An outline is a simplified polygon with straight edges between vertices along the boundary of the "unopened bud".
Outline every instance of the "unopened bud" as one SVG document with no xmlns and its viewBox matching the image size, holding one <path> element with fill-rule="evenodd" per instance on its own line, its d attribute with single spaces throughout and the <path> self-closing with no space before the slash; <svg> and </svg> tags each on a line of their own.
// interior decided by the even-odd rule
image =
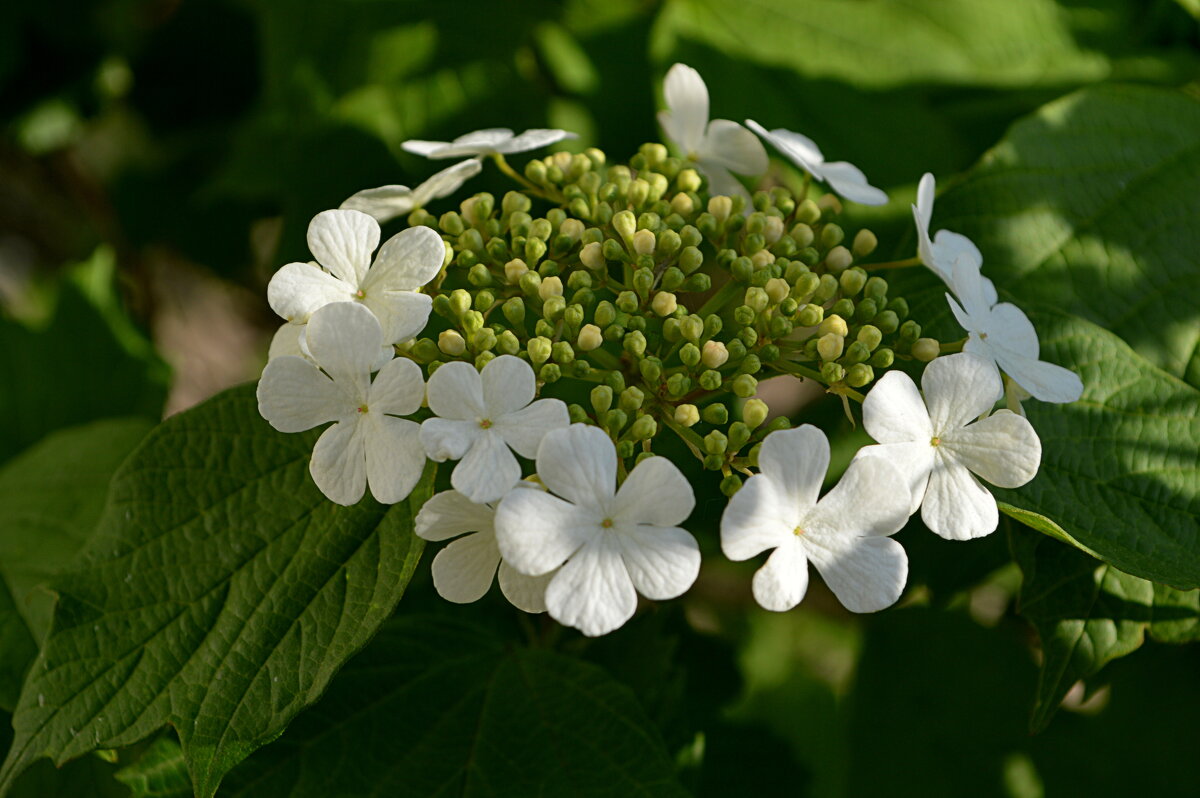
<svg viewBox="0 0 1200 798">
<path fill-rule="evenodd" d="M 645 352 L 647 342 L 643 333 L 639 331 L 633 331 L 626 334 L 623 341 L 623 348 L 632 355 L 638 356 L 642 356 Z"/>
<path fill-rule="evenodd" d="M 564 313 L 566 306 L 566 300 L 560 295 L 551 295 L 544 302 L 542 308 L 542 313 L 546 320 L 553 322 L 558 320 Z"/>
<path fill-rule="evenodd" d="M 637 294 L 644 299 L 648 297 L 654 283 L 654 271 L 650 268 L 639 268 L 634 272 L 632 280 L 633 287 Z"/>
<path fill-rule="evenodd" d="M 538 336 L 530 339 L 527 343 L 527 349 L 530 359 L 534 366 L 539 366 L 547 361 L 550 357 L 552 353 L 552 343 L 549 338 Z"/>
<path fill-rule="evenodd" d="M 466 348 L 466 342 L 462 335 L 456 330 L 446 330 L 439 333 L 438 343 L 438 347 L 443 353 L 453 356 L 458 356 L 463 354 Z"/>
<path fill-rule="evenodd" d="M 701 186 L 701 180 L 700 176 L 695 169 L 688 168 L 680 171 L 676 178 L 676 184 L 680 191 L 689 192 L 698 192 Z"/>
<path fill-rule="evenodd" d="M 656 358 L 645 358 L 638 363 L 640 375 L 648 383 L 652 384 L 656 383 L 660 380 L 662 373 L 662 363 Z"/>
<path fill-rule="evenodd" d="M 844 296 L 848 297 L 857 295 L 863 288 L 867 280 L 866 272 L 860 268 L 856 267 L 842 271 L 839 281 Z"/>
<path fill-rule="evenodd" d="M 707 423 L 718 426 L 726 424 L 728 420 L 728 409 L 724 404 L 718 403 L 713 403 L 705 407 L 701 414 L 703 420 Z"/>
<path fill-rule="evenodd" d="M 677 300 L 676 295 L 668 291 L 661 291 L 656 293 L 651 303 L 651 307 L 657 315 L 665 317 L 674 313 L 677 307 Z"/>
<path fill-rule="evenodd" d="M 603 344 L 603 337 L 601 329 L 597 326 L 593 324 L 585 324 L 580 330 L 577 340 L 577 345 L 580 350 L 585 352 L 595 350 Z"/>
<path fill-rule="evenodd" d="M 849 334 L 847 323 L 840 315 L 829 315 L 819 324 L 817 331 L 819 335 L 823 335 L 832 333 L 843 337 Z"/>
<path fill-rule="evenodd" d="M 901 325 L 899 331 L 899 336 L 901 340 L 910 341 L 914 341 L 920 337 L 921 332 L 921 328 L 920 324 L 912 320 L 908 320 Z"/>
<path fill-rule="evenodd" d="M 856 340 L 850 343 L 842 360 L 844 365 L 852 365 L 858 363 L 862 363 L 868 360 L 870 356 L 870 349 L 861 341 Z"/>
<path fill-rule="evenodd" d="M 822 364 L 821 371 L 821 377 L 827 384 L 831 384 L 842 381 L 845 376 L 845 369 L 841 364 L 831 361 Z"/>
<path fill-rule="evenodd" d="M 451 312 L 456 317 L 460 317 L 471 309 L 472 302 L 472 298 L 469 292 L 464 289 L 457 289 L 450 293 L 449 299 Z"/>
<path fill-rule="evenodd" d="M 774 244 L 782 238 L 784 231 L 784 224 L 781 218 L 774 216 L 767 216 L 763 224 L 762 234 L 765 240 L 768 245 Z"/>
<path fill-rule="evenodd" d="M 763 312 L 770 303 L 770 297 L 765 289 L 757 287 L 751 287 L 746 290 L 745 295 L 745 305 L 751 307 L 755 313 Z"/>
<path fill-rule="evenodd" d="M 551 384 L 558 381 L 561 377 L 562 373 L 562 367 L 556 363 L 547 363 L 541 367 L 538 373 L 538 378 L 541 382 Z"/>
<path fill-rule="evenodd" d="M 670 207 L 673 212 L 683 217 L 691 216 L 695 209 L 695 205 L 691 197 L 688 193 L 680 192 L 675 195 L 671 200 Z"/>
<path fill-rule="evenodd" d="M 470 310 L 462 315 L 461 324 L 465 332 L 472 333 L 483 326 L 483 317 L 481 313 L 474 310 Z"/>
<path fill-rule="evenodd" d="M 680 330 L 684 339 L 694 342 L 697 342 L 704 333 L 704 321 L 697 315 L 694 314 L 680 320 Z"/>
<path fill-rule="evenodd" d="M 519 328 L 523 326 L 525 317 L 525 302 L 519 297 L 512 297 L 504 302 L 501 308 L 504 317 L 515 327 Z"/>
<path fill-rule="evenodd" d="M 821 336 L 818 341 L 818 351 L 821 358 L 826 361 L 831 361 L 836 360 L 842 356 L 844 347 L 844 336 L 831 332 Z"/>
<path fill-rule="evenodd" d="M 739 450 L 750 440 L 752 433 L 750 428 L 746 423 L 738 421 L 730 425 L 728 436 L 728 450 L 734 452 Z"/>
<path fill-rule="evenodd" d="M 856 339 L 867 347 L 869 351 L 873 351 L 880 345 L 882 338 L 882 334 L 879 328 L 872 325 L 865 325 L 859 329 L 856 335 Z"/>
<path fill-rule="evenodd" d="M 503 330 L 497 337 L 495 348 L 500 354 L 515 355 L 520 351 L 520 342 L 514 333 L 510 330 Z"/>
<path fill-rule="evenodd" d="M 660 286 L 661 290 L 666 291 L 675 292 L 684 284 L 686 277 L 682 270 L 674 266 L 670 266 L 664 271 L 660 280 Z"/>
<path fill-rule="evenodd" d="M 691 380 L 687 375 L 680 373 L 675 373 L 668 378 L 666 384 L 668 394 L 673 397 L 679 397 L 685 395 L 691 390 L 692 386 Z"/>
<path fill-rule="evenodd" d="M 518 284 L 522 292 L 527 296 L 531 297 L 538 294 L 542 278 L 536 271 L 528 270 L 519 278 Z"/>
<path fill-rule="evenodd" d="M 839 286 L 837 278 L 830 274 L 825 274 L 820 277 L 818 286 L 811 298 L 811 302 L 816 304 L 823 305 L 832 298 L 837 291 Z"/>
<path fill-rule="evenodd" d="M 731 198 L 727 196 L 719 195 L 710 198 L 707 206 L 707 210 L 719 224 L 724 224 L 729 218 L 732 212 L 733 203 Z"/>
<path fill-rule="evenodd" d="M 600 271 L 606 268 L 607 262 L 603 256 L 602 245 L 596 242 L 592 242 L 585 245 L 580 251 L 580 260 L 586 268 L 595 271 Z"/>
<path fill-rule="evenodd" d="M 698 409 L 695 405 L 686 403 L 676 406 L 674 413 L 674 421 L 682 426 L 687 427 L 693 426 L 700 421 L 700 414 Z"/>
<path fill-rule="evenodd" d="M 724 365 L 729 359 L 729 352 L 725 344 L 721 342 L 713 340 L 708 340 L 704 345 L 701 354 L 701 360 L 706 368 L 713 369 L 717 369 Z"/>
<path fill-rule="evenodd" d="M 808 225 L 811 225 L 819 220 L 821 216 L 821 210 L 815 202 L 810 199 L 805 199 L 795 211 L 795 217 L 798 221 Z"/>
<path fill-rule="evenodd" d="M 920 338 L 913 343 L 911 348 L 911 352 L 914 357 L 924 362 L 929 362 L 938 357 L 940 349 L 939 343 L 936 339 L 930 338 Z"/>
<path fill-rule="evenodd" d="M 703 263 L 703 253 L 695 246 L 687 246 L 682 251 L 679 258 L 679 268 L 686 274 L 690 274 L 696 271 Z"/>
<path fill-rule="evenodd" d="M 802 222 L 793 226 L 789 234 L 795 243 L 802 249 L 811 246 L 815 238 L 815 233 L 810 225 Z"/>
<path fill-rule="evenodd" d="M 847 370 L 845 380 L 848 385 L 853 388 L 860 388 L 865 386 L 874 380 L 874 373 L 872 367 L 864 363 L 859 363 L 852 366 Z"/>
<path fill-rule="evenodd" d="M 638 309 L 639 301 L 637 295 L 631 291 L 623 291 L 618 294 L 616 301 L 616 307 L 624 313 L 633 313 Z"/>
<path fill-rule="evenodd" d="M 836 246 L 827 253 L 825 260 L 826 268 L 832 273 L 837 274 L 842 272 L 850 266 L 853 261 L 853 257 L 848 249 L 843 246 Z"/>
<path fill-rule="evenodd" d="M 633 236 L 633 250 L 638 255 L 653 255 L 657 242 L 655 233 L 650 230 L 643 229 L 637 231 Z"/>
<path fill-rule="evenodd" d="M 632 440 L 637 441 L 647 440 L 654 437 L 658 430 L 658 425 L 654 418 L 645 414 L 638 417 L 631 426 L 629 431 L 629 435 Z"/>
<path fill-rule="evenodd" d="M 538 295 L 541 299 L 546 300 L 552 297 L 561 297 L 563 294 L 563 284 L 558 276 L 544 278 L 541 282 L 538 288 Z"/>
<path fill-rule="evenodd" d="M 894 353 L 892 349 L 888 348 L 882 348 L 875 351 L 870 361 L 870 365 L 877 368 L 886 368 L 891 366 L 894 361 Z"/>
<path fill-rule="evenodd" d="M 743 407 L 742 412 L 742 418 L 746 425 L 751 429 L 757 428 L 765 421 L 768 415 L 769 409 L 766 403 L 760 399 L 754 398 L 747 401 Z"/>
<path fill-rule="evenodd" d="M 843 229 L 836 224 L 830 223 L 823 226 L 820 237 L 820 242 L 823 249 L 832 249 L 838 245 L 843 241 L 845 235 Z"/>
<path fill-rule="evenodd" d="M 720 455 L 724 454 L 728 446 L 729 441 L 726 435 L 718 430 L 713 430 L 706 435 L 703 440 L 704 448 L 707 453 L 716 455 Z"/>
<path fill-rule="evenodd" d="M 791 288 L 786 280 L 782 278 L 771 278 L 767 283 L 765 287 L 765 292 L 771 304 L 779 304 L 789 297 Z"/>
<path fill-rule="evenodd" d="M 627 413 L 632 415 L 642 408 L 645 397 L 644 392 L 636 386 L 630 386 L 622 391 L 618 399 L 618 406 Z"/>
<path fill-rule="evenodd" d="M 731 387 L 735 395 L 742 398 L 750 398 L 754 396 L 757 390 L 758 381 L 749 374 L 742 374 L 733 380 Z"/>
<path fill-rule="evenodd" d="M 867 229 L 861 229 L 856 235 L 852 246 L 853 256 L 860 258 L 865 257 L 873 253 L 877 246 L 878 242 L 877 238 L 873 232 Z"/>
<path fill-rule="evenodd" d="M 823 309 L 820 305 L 809 304 L 799 310 L 796 322 L 800 327 L 813 327 L 822 323 L 823 319 Z"/>
<path fill-rule="evenodd" d="M 614 229 L 628 244 L 632 245 L 632 239 L 637 230 L 636 218 L 633 212 L 627 209 L 618 212 L 614 215 L 611 223 Z"/>
<path fill-rule="evenodd" d="M 547 245 L 542 239 L 534 237 L 530 237 L 526 240 L 525 251 L 525 261 L 529 264 L 536 264 L 545 254 L 547 250 Z"/>
</svg>

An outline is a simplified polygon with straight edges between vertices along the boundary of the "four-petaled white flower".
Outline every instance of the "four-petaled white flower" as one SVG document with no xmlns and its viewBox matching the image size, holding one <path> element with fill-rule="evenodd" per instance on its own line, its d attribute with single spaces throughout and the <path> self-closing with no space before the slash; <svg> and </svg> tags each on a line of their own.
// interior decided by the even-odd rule
<svg viewBox="0 0 1200 798">
<path fill-rule="evenodd" d="M 307 345 L 313 359 L 284 355 L 268 362 L 257 389 L 259 412 L 277 431 L 298 432 L 334 421 L 315 444 L 309 470 L 320 491 L 336 504 L 353 505 L 361 499 L 369 483 L 372 495 L 380 502 L 395 503 L 407 497 L 420 477 L 426 461 L 416 422 L 395 417 L 412 414 L 420 408 L 425 388 L 419 366 L 403 357 L 387 362 L 372 381 L 371 372 L 382 338 L 381 326 L 372 313 L 357 303 L 343 302 L 325 306 L 314 313 L 306 329 Z"/>
<path fill-rule="evenodd" d="M 401 145 L 406 151 L 432 159 L 493 155 L 506 155 L 538 149 L 563 140 L 577 138 L 577 134 L 559 129 L 529 129 L 518 135 L 508 128 L 490 128 L 476 131 L 460 136 L 451 142 L 418 140 L 406 140 Z"/>
<path fill-rule="evenodd" d="M 981 253 L 973 242 L 964 235 L 948 230 L 939 230 L 931 241 L 929 232 L 933 211 L 936 183 L 932 173 L 925 173 L 919 182 L 916 204 L 911 207 L 918 236 L 918 253 L 921 261 L 957 294 L 958 290 L 953 284 L 953 265 L 960 256 L 965 256 L 980 264 L 983 260 Z M 979 280 L 985 293 L 993 304 L 997 299 L 996 292 L 990 280 L 980 275 Z"/>
<path fill-rule="evenodd" d="M 397 343 L 413 337 L 425 327 L 432 305 L 431 297 L 416 291 L 437 275 L 445 258 L 445 246 L 439 234 L 427 227 L 409 228 L 385 242 L 372 262 L 371 257 L 380 240 L 380 225 L 367 214 L 352 210 L 327 210 L 314 217 L 308 229 L 308 244 L 318 263 L 290 263 L 279 269 L 268 284 L 268 301 L 277 314 L 295 324 L 305 323 L 316 310 L 331 303 L 358 302 L 370 310 L 381 324 L 384 345 Z"/>
<path fill-rule="evenodd" d="M 435 589 L 443 598 L 456 603 L 472 603 L 486 594 L 497 574 L 501 591 L 511 604 L 526 612 L 537 613 L 546 611 L 544 593 L 553 573 L 537 576 L 528 576 L 517 571 L 502 559 L 497 543 L 493 524 L 495 504 L 479 504 L 472 502 L 459 492 L 451 490 L 434 495 L 422 507 L 415 520 L 416 534 L 426 540 L 437 542 L 457 538 L 435 555 L 431 568 Z M 532 483 L 520 482 L 513 490 L 538 489 Z"/>
<path fill-rule="evenodd" d="M 668 71 L 663 88 L 667 110 L 659 112 L 659 121 L 670 140 L 689 158 L 695 161 L 698 169 L 708 177 L 711 195 L 747 194 L 746 190 L 730 172 L 756 176 L 766 172 L 768 161 L 765 150 L 756 137 L 741 125 L 731 120 L 719 119 L 709 120 L 709 97 L 706 85 L 696 70 L 678 62 Z"/>
<path fill-rule="evenodd" d="M 882 205 L 888 202 L 886 193 L 870 185 L 864 173 L 854 165 L 844 161 L 826 162 L 820 149 L 811 139 L 787 129 L 779 128 L 769 131 L 753 120 L 747 119 L 746 125 L 770 143 L 796 165 L 805 170 L 815 179 L 826 182 L 839 195 L 849 200 L 868 205 Z"/>
<path fill-rule="evenodd" d="M 523 574 L 542 575 L 562 566 L 545 591 L 545 603 L 552 618 L 594 637 L 621 627 L 635 612 L 638 593 L 655 600 L 675 598 L 687 590 L 697 577 L 701 556 L 695 539 L 680 526 L 695 506 L 690 484 L 674 464 L 662 457 L 649 457 L 637 465 L 616 491 L 617 459 L 614 443 L 597 427 L 576 424 L 546 435 L 537 453 L 537 473 L 552 493 L 515 489 L 499 504 L 495 518 L 496 537 L 503 559 Z"/>
<path fill-rule="evenodd" d="M 887 372 L 868 394 L 863 405 L 864 428 L 880 445 L 863 447 L 857 460 L 883 458 L 897 466 L 906 475 L 911 492 L 910 513 L 921 507 L 921 517 L 927 527 L 945 539 L 965 540 L 990 534 L 998 527 L 998 510 L 994 497 L 973 475 L 1000 487 L 1015 488 L 1028 483 L 1037 473 L 1041 456 L 1041 443 L 1028 420 L 1005 409 L 976 421 L 992 408 L 1001 391 L 1000 378 L 993 364 L 974 354 L 962 353 L 936 359 L 927 365 L 922 376 L 923 400 L 911 378 L 899 371 Z"/>
<path fill-rule="evenodd" d="M 809 424 L 798 428 L 773 432 L 765 440 L 759 456 L 760 473 L 750 478 L 730 500 L 721 519 L 721 542 L 724 553 L 732 560 L 744 560 L 774 548 L 765 565 L 756 572 L 751 586 L 757 602 L 767 610 L 788 611 L 803 599 L 808 585 L 808 565 L 811 561 L 840 602 L 853 612 L 876 612 L 896 602 L 907 583 L 908 556 L 900 544 L 889 537 L 903 527 L 909 515 L 909 493 L 903 475 L 883 459 L 856 459 L 834 489 L 818 500 L 831 455 L 825 434 Z"/>
<path fill-rule="evenodd" d="M 488 362 L 481 372 L 468 362 L 445 363 L 430 377 L 427 394 L 429 407 L 438 418 L 427 419 L 421 426 L 421 439 L 430 458 L 436 461 L 460 460 L 450 477 L 453 487 L 473 502 L 484 503 L 499 500 L 521 479 L 521 468 L 512 450 L 527 458 L 534 458 L 544 435 L 551 430 L 569 426 L 569 414 L 565 403 L 556 399 L 535 400 L 536 380 L 532 367 L 518 357 L 502 355 Z"/>
<path fill-rule="evenodd" d="M 469 179 L 480 173 L 482 166 L 479 158 L 470 158 L 437 172 L 414 189 L 401 185 L 387 185 L 358 192 L 340 204 L 342 210 L 355 210 L 368 214 L 381 224 L 422 207 L 433 200 L 448 196 L 456 191 Z"/>
</svg>

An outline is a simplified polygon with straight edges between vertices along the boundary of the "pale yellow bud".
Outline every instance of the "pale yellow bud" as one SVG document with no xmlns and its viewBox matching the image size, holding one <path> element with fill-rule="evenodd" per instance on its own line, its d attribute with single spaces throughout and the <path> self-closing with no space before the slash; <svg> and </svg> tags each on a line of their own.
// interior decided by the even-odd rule
<svg viewBox="0 0 1200 798">
<path fill-rule="evenodd" d="M 676 183 L 682 191 L 698 191 L 701 185 L 701 178 L 695 169 L 685 169 L 680 171 L 676 178 Z"/>
<path fill-rule="evenodd" d="M 708 369 L 715 369 L 720 367 L 728 361 L 729 353 L 724 343 L 714 340 L 710 340 L 704 344 L 701 356 L 701 361 Z"/>
<path fill-rule="evenodd" d="M 844 319 L 839 315 L 833 314 L 825 318 L 818 327 L 818 334 L 823 335 L 832 333 L 843 337 L 848 335 L 848 326 Z"/>
<path fill-rule="evenodd" d="M 783 234 L 785 229 L 783 221 L 780 217 L 768 216 L 765 221 L 762 234 L 766 243 L 771 245 L 779 241 Z"/>
<path fill-rule="evenodd" d="M 567 218 L 560 226 L 559 233 L 568 237 L 573 241 L 577 241 L 584 235 L 585 227 L 582 221 L 572 218 Z"/>
<path fill-rule="evenodd" d="M 590 242 L 581 249 L 580 254 L 580 259 L 584 266 L 590 270 L 595 271 L 600 271 L 606 267 L 606 261 L 602 253 L 602 245 L 598 242 Z"/>
<path fill-rule="evenodd" d="M 767 249 L 762 249 L 751 256 L 751 261 L 756 269 L 761 269 L 775 262 L 776 256 Z"/>
<path fill-rule="evenodd" d="M 636 254 L 641 255 L 650 255 L 654 253 L 656 242 L 656 236 L 651 230 L 639 230 L 633 236 L 633 247 Z"/>
<path fill-rule="evenodd" d="M 510 284 L 515 285 L 519 283 L 522 276 L 529 270 L 525 262 L 520 259 L 513 259 L 504 265 L 504 270 L 506 281 Z"/>
<path fill-rule="evenodd" d="M 912 344 L 911 352 L 914 357 L 924 362 L 928 362 L 938 357 L 940 350 L 939 342 L 935 339 L 931 338 L 920 338 Z"/>
<path fill-rule="evenodd" d="M 561 297 L 563 294 L 563 285 L 561 279 L 556 276 L 543 278 L 538 288 L 539 297 L 544 301 L 554 297 Z"/>
<path fill-rule="evenodd" d="M 765 290 L 772 304 L 778 304 L 789 296 L 791 288 L 785 279 L 781 278 L 770 278 L 765 285 Z"/>
<path fill-rule="evenodd" d="M 839 245 L 830 250 L 826 256 L 825 263 L 829 269 L 835 272 L 843 271 L 851 265 L 853 261 L 853 257 L 850 251 L 844 246 Z"/>
<path fill-rule="evenodd" d="M 730 197 L 726 196 L 715 196 L 710 198 L 707 209 L 710 214 L 719 222 L 723 224 L 729 217 L 732 211 L 732 201 Z"/>
<path fill-rule="evenodd" d="M 441 351 L 447 355 L 456 356 L 460 355 L 465 351 L 466 345 L 464 338 L 457 330 L 445 330 L 440 333 L 438 339 L 438 346 Z"/>
<path fill-rule="evenodd" d="M 603 343 L 603 337 L 601 329 L 594 324 L 585 324 L 580 330 L 577 340 L 577 347 L 582 351 L 591 351 L 600 347 Z"/>
<path fill-rule="evenodd" d="M 827 333 L 818 340 L 818 352 L 823 360 L 827 361 L 831 361 L 835 360 L 841 356 L 844 350 L 844 337 L 836 333 Z"/>
<path fill-rule="evenodd" d="M 825 194 L 818 199 L 817 206 L 822 210 L 830 210 L 835 214 L 841 214 L 843 210 L 843 206 L 839 198 L 832 194 Z"/>
<path fill-rule="evenodd" d="M 674 293 L 668 292 L 658 292 L 654 297 L 651 303 L 651 308 L 660 316 L 668 316 L 675 312 L 677 305 L 677 299 Z"/>
<path fill-rule="evenodd" d="M 674 421 L 684 427 L 691 427 L 700 421 L 700 414 L 698 408 L 692 404 L 682 404 L 676 407 L 674 414 Z"/>
<path fill-rule="evenodd" d="M 688 194 L 681 192 L 673 197 L 671 201 L 671 210 L 681 216 L 686 217 L 693 213 L 694 209 L 694 202 Z"/>
</svg>

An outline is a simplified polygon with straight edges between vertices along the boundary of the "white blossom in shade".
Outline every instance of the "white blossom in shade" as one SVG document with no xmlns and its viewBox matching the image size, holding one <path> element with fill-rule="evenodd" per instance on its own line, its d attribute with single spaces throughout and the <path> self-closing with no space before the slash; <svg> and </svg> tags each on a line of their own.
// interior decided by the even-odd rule
<svg viewBox="0 0 1200 798">
<path fill-rule="evenodd" d="M 421 427 L 421 440 L 430 458 L 436 461 L 460 460 L 451 475 L 452 486 L 476 504 L 500 500 L 521 478 L 521 468 L 513 452 L 530 459 L 535 457 L 543 437 L 548 431 L 569 426 L 569 414 L 565 403 L 556 399 L 535 400 L 536 379 L 531 366 L 516 356 L 502 355 L 488 362 L 480 373 L 472 364 L 457 361 L 444 364 L 430 377 L 427 393 L 429 409 L 438 417 L 426 420 Z"/>
<path fill-rule="evenodd" d="M 503 561 L 497 543 L 493 524 L 495 504 L 476 504 L 459 492 L 451 490 L 435 495 L 423 505 L 415 521 L 417 535 L 429 541 L 442 541 L 455 539 L 435 555 L 431 568 L 435 588 L 443 598 L 456 603 L 470 603 L 484 597 L 498 573 L 501 591 L 514 606 L 526 612 L 537 613 L 546 611 L 544 593 L 553 573 L 537 576 L 528 576 L 520 573 Z M 520 482 L 514 490 L 526 489 L 536 490 L 532 483 Z"/>
<path fill-rule="evenodd" d="M 768 610 L 784 611 L 796 606 L 806 594 L 810 561 L 842 604 L 854 612 L 876 612 L 896 602 L 906 584 L 909 562 L 902 546 L 889 537 L 903 527 L 909 515 L 909 493 L 903 476 L 894 466 L 881 459 L 855 460 L 836 486 L 823 497 L 818 498 L 831 456 L 826 435 L 809 424 L 798 428 L 773 432 L 765 440 L 759 456 L 759 471 L 730 500 L 721 519 L 721 545 L 728 558 L 743 561 L 769 549 L 775 550 L 753 578 L 752 591 L 759 604 Z"/>
<path fill-rule="evenodd" d="M 402 231 L 385 242 L 373 260 L 372 255 L 380 241 L 380 225 L 369 215 L 353 210 L 330 210 L 319 213 L 311 222 L 308 231 L 308 243 L 317 263 L 290 263 L 278 270 L 268 285 L 268 301 L 275 312 L 289 322 L 303 324 L 319 307 L 338 302 L 357 302 L 369 309 L 378 319 L 383 331 L 383 344 L 393 344 L 412 338 L 425 327 L 432 305 L 431 298 L 417 290 L 438 275 L 445 257 L 445 246 L 439 234 L 425 226 Z"/>
<path fill-rule="evenodd" d="M 779 128 L 769 131 L 753 120 L 746 119 L 747 126 L 771 144 L 796 165 L 805 170 L 815 179 L 828 183 L 832 190 L 846 199 L 866 205 L 882 205 L 888 202 L 887 194 L 880 189 L 870 185 L 864 173 L 854 165 L 844 161 L 826 162 L 821 151 L 811 139 L 787 129 Z"/>
<path fill-rule="evenodd" d="M 538 475 L 551 492 L 513 490 L 500 502 L 495 517 L 496 538 L 503 559 L 523 574 L 542 575 L 558 569 L 546 589 L 545 602 L 550 616 L 593 637 L 621 627 L 635 612 L 638 593 L 653 600 L 673 599 L 689 589 L 699 572 L 700 556 L 697 541 L 680 526 L 694 508 L 693 490 L 679 469 L 663 457 L 649 457 L 637 465 L 617 490 L 617 457 L 614 443 L 597 427 L 577 424 L 546 434 L 537 454 Z"/>
<path fill-rule="evenodd" d="M 1082 380 L 1077 374 L 1061 366 L 1040 360 L 1040 347 L 1036 331 L 1024 312 L 1011 303 L 996 303 L 994 289 L 989 281 L 979 276 L 979 263 L 964 253 L 953 264 L 952 281 L 958 300 L 947 294 L 947 299 L 955 317 L 969 335 L 963 350 L 981 357 L 1003 370 L 1020 388 L 1038 400 L 1055 403 L 1069 403 L 1079 399 L 1083 390 Z"/>
<path fill-rule="evenodd" d="M 920 507 L 922 519 L 928 528 L 943 538 L 961 540 L 983 537 L 998 528 L 998 509 L 993 495 L 976 479 L 976 475 L 998 487 L 1017 488 L 1035 477 L 1041 460 L 1041 443 L 1028 420 L 1005 409 L 983 418 L 1001 394 L 1001 380 L 992 362 L 968 352 L 937 358 L 927 365 L 922 376 L 923 399 L 912 379 L 900 371 L 888 371 L 867 395 L 862 408 L 865 431 L 880 445 L 863 447 L 856 460 L 882 458 L 897 466 L 907 479 L 911 494 L 909 512 Z"/>
<path fill-rule="evenodd" d="M 697 167 L 709 180 L 710 193 L 717 195 L 749 194 L 730 172 L 754 176 L 762 175 L 768 167 L 767 155 L 760 141 L 741 125 L 731 120 L 719 119 L 709 120 L 709 97 L 706 85 L 695 69 L 676 62 L 667 73 L 663 87 L 667 110 L 659 112 L 659 121 L 668 137 Z"/>
<path fill-rule="evenodd" d="M 324 496 L 341 505 L 357 504 L 369 484 L 372 495 L 382 503 L 396 503 L 407 497 L 420 477 L 426 461 L 417 423 L 396 416 L 412 414 L 420 408 L 425 390 L 419 366 L 404 358 L 390 360 L 371 378 L 383 334 L 373 314 L 358 303 L 345 302 L 328 305 L 314 312 L 306 330 L 306 343 L 312 359 L 284 355 L 268 362 L 257 389 L 259 413 L 280 432 L 298 432 L 335 421 L 317 440 L 310 464 L 310 473 Z"/>
<path fill-rule="evenodd" d="M 482 168 L 481 160 L 472 157 L 440 171 L 413 189 L 400 185 L 388 185 L 361 191 L 351 196 L 340 205 L 341 209 L 355 210 L 368 214 L 381 224 L 424 206 L 433 200 L 448 196 L 454 193 L 469 179 L 479 174 Z"/>
<path fill-rule="evenodd" d="M 268 361 L 283 356 L 295 356 L 305 358 L 315 363 L 307 345 L 307 324 L 297 324 L 286 321 L 275 333 L 269 346 Z M 371 370 L 373 372 L 380 370 L 383 366 L 395 356 L 395 348 L 390 344 L 384 344 L 379 349 Z"/>
<path fill-rule="evenodd" d="M 974 243 L 964 235 L 948 230 L 940 230 L 931 241 L 929 230 L 932 218 L 936 184 L 932 173 L 925 173 L 918 184 L 917 202 L 912 208 L 918 239 L 918 253 L 920 260 L 957 294 L 958 290 L 953 284 L 953 264 L 962 256 L 982 265 L 982 255 Z M 997 302 L 996 291 L 990 280 L 979 274 L 978 279 L 982 285 L 985 296 L 990 296 L 990 303 Z M 970 286 L 963 286 L 969 291 Z"/>
<path fill-rule="evenodd" d="M 577 134 L 559 129 L 529 129 L 518 135 L 508 128 L 492 128 L 475 131 L 459 137 L 452 142 L 417 140 L 407 140 L 400 145 L 406 151 L 432 159 L 513 154 L 538 149 L 563 140 L 577 138 Z"/>
</svg>

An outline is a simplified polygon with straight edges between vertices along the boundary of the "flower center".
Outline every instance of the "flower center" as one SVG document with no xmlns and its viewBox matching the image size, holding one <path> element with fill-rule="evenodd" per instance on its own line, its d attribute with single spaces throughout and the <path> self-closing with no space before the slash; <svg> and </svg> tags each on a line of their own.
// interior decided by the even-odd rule
<svg viewBox="0 0 1200 798">
<path fill-rule="evenodd" d="M 479 427 L 484 430 L 491 428 L 493 424 L 492 420 L 484 418 L 479 420 Z"/>
<path fill-rule="evenodd" d="M 801 526 L 797 525 L 793 530 L 793 534 L 798 537 L 805 535 L 805 530 Z"/>
<path fill-rule="evenodd" d="M 368 407 L 365 403 L 358 406 L 357 411 L 360 414 L 366 414 L 368 411 Z"/>
<path fill-rule="evenodd" d="M 933 447 L 938 447 L 940 444 L 940 437 L 936 436 L 931 438 L 930 445 Z"/>
<path fill-rule="evenodd" d="M 358 299 L 364 299 L 366 295 L 364 290 L 360 288 L 355 292 L 354 296 Z"/>
<path fill-rule="evenodd" d="M 979 335 L 980 340 L 983 341 L 987 340 L 988 337 L 988 333 L 984 332 L 980 332 Z"/>
<path fill-rule="evenodd" d="M 601 523 L 601 527 L 607 529 L 612 528 L 614 524 L 611 518 L 605 518 Z"/>
</svg>

